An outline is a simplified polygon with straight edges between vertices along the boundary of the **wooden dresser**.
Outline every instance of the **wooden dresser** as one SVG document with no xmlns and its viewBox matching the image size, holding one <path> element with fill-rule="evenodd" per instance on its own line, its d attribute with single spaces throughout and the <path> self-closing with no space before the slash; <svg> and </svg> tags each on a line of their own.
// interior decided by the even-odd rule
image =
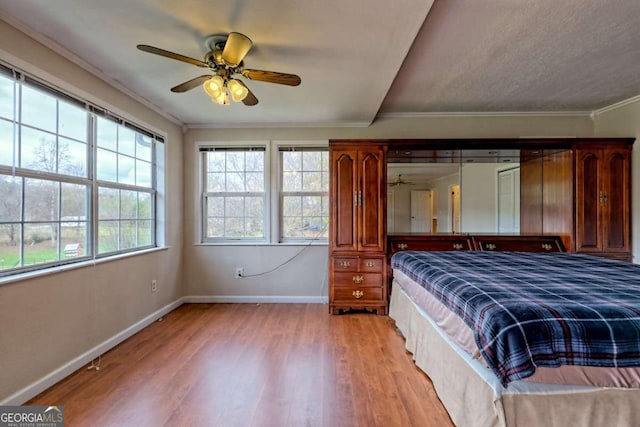
<svg viewBox="0 0 640 427">
<path fill-rule="evenodd" d="M 329 275 L 329 313 L 338 313 L 351 309 L 363 309 L 383 314 L 387 313 L 386 246 L 386 144 L 344 143 L 333 141 L 330 145 L 330 187 L 331 195 L 329 241 L 330 270 Z"/>
</svg>

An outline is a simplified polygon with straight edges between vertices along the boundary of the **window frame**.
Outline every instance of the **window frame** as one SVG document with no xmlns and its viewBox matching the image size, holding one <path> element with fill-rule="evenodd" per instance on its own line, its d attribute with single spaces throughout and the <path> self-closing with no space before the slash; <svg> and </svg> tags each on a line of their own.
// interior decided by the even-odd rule
<svg viewBox="0 0 640 427">
<path fill-rule="evenodd" d="M 238 246 L 247 245 L 327 245 L 329 241 L 325 238 L 301 239 L 281 239 L 282 208 L 280 204 L 282 183 L 282 163 L 280 159 L 280 147 L 316 148 L 328 151 L 329 140 L 245 140 L 243 141 L 196 141 L 194 145 L 194 152 L 196 168 L 194 168 L 194 201 L 196 205 L 194 211 L 194 245 L 234 245 Z M 265 149 L 264 181 L 265 195 L 264 224 L 265 238 L 260 240 L 236 239 L 213 239 L 205 237 L 207 230 L 206 226 L 207 216 L 205 200 L 207 165 L 202 154 L 207 147 L 231 148 L 248 147 L 261 147 Z"/>
<path fill-rule="evenodd" d="M 139 125 L 137 120 L 125 118 L 126 113 L 112 114 L 105 108 L 73 94 L 74 89 L 64 90 L 6 63 L 0 63 L 0 75 L 13 82 L 13 116 L 0 118 L 14 129 L 7 139 L 13 139 L 12 157 L 5 158 L 12 164 L 0 164 L 0 176 L 18 179 L 21 184 L 19 198 L 19 219 L 4 219 L 2 225 L 17 225 L 21 228 L 18 242 L 19 266 L 0 270 L 0 284 L 36 274 L 45 274 L 59 267 L 74 264 L 82 265 L 97 260 L 136 254 L 159 248 L 164 242 L 164 229 L 160 227 L 164 217 L 163 193 L 165 176 L 163 168 L 166 135 L 156 131 L 149 131 L 150 127 Z M 151 142 L 150 167 L 150 187 L 126 186 L 121 188 L 150 194 L 150 244 L 103 253 L 98 253 L 98 190 L 105 183 L 97 179 L 97 136 L 96 131 L 97 115 L 112 120 L 150 138 Z M 68 217 L 63 216 L 63 184 L 81 185 L 85 187 L 84 214 L 84 235 L 82 239 L 83 253 L 78 256 L 68 257 L 64 255 L 63 228 L 68 221 Z M 21 127 L 47 132 L 55 142 L 56 160 L 54 172 L 21 165 L 22 146 Z M 51 261 L 25 265 L 26 243 L 25 225 L 46 223 L 56 226 L 56 259 Z M 55 221 L 30 220 L 25 211 L 25 202 L 28 196 L 25 182 L 29 179 L 35 179 L 52 183 L 56 189 Z M 43 92 L 56 100 L 55 119 L 56 123 L 54 132 L 22 121 L 22 112 L 26 101 L 22 95 L 24 87 Z M 84 156 L 83 176 L 61 171 L 59 158 L 61 141 L 84 142 L 84 153 L 77 158 Z M 60 125 L 74 122 L 62 122 L 62 111 L 67 111 L 63 103 L 79 108 L 85 113 L 86 141 L 81 141 L 66 132 Z M 136 216 L 139 212 L 141 202 L 137 198 Z M 105 182 L 111 187 L 115 183 Z M 139 231 L 137 226 L 136 237 Z"/>
<path fill-rule="evenodd" d="M 298 197 L 313 196 L 319 196 L 321 199 L 326 197 L 328 205 L 329 199 L 329 175 L 329 168 L 325 171 L 321 169 L 320 172 L 327 174 L 327 187 L 326 191 L 291 191 L 286 191 L 283 189 L 284 183 L 284 163 L 283 154 L 289 152 L 317 152 L 326 153 L 327 159 L 327 166 L 329 161 L 328 156 L 328 145 L 323 146 L 314 144 L 279 144 L 277 148 L 278 174 L 278 203 L 279 212 L 277 216 L 279 225 L 278 230 L 278 243 L 303 243 L 312 241 L 328 243 L 328 232 L 329 210 L 327 205 L 325 217 L 322 214 L 322 206 L 321 209 L 321 218 L 327 217 L 327 227 L 323 229 L 324 233 L 307 238 L 301 236 L 295 237 L 284 237 L 284 198 L 288 196 Z"/>
</svg>

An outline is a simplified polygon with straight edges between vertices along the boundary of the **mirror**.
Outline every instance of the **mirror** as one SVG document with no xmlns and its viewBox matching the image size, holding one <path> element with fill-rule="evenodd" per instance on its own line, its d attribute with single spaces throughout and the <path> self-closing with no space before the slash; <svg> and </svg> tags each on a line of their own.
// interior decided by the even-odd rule
<svg viewBox="0 0 640 427">
<path fill-rule="evenodd" d="M 401 233 L 431 233 L 436 232 L 453 233 L 520 233 L 520 150 L 412 150 L 408 151 L 392 151 L 388 152 L 387 177 L 387 230 L 388 234 Z"/>
</svg>

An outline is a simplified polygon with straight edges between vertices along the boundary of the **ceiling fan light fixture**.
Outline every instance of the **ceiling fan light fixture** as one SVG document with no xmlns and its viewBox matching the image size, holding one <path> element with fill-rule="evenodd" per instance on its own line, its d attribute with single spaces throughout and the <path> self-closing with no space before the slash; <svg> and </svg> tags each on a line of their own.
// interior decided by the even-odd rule
<svg viewBox="0 0 640 427">
<path fill-rule="evenodd" d="M 215 76 L 210 79 L 206 80 L 203 85 L 204 90 L 211 98 L 215 102 L 219 104 L 224 104 L 226 96 L 226 91 L 224 79 L 220 76 Z"/>
<path fill-rule="evenodd" d="M 248 88 L 239 81 L 235 79 L 230 79 L 227 84 L 231 97 L 234 102 L 240 102 L 244 100 L 248 94 Z"/>
<path fill-rule="evenodd" d="M 231 32 L 229 35 L 222 53 L 222 58 L 226 64 L 234 67 L 239 65 L 252 46 L 252 42 L 251 39 L 243 34 L 235 32 Z"/>
</svg>

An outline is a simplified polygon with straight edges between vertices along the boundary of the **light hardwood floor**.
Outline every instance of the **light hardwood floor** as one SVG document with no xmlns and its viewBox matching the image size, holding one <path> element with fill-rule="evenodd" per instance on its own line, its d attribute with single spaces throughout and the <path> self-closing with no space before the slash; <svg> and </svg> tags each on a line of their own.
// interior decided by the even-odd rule
<svg viewBox="0 0 640 427">
<path fill-rule="evenodd" d="M 103 355 L 99 371 L 82 369 L 30 401 L 34 405 L 64 405 L 66 426 L 407 426 L 451 426 L 452 422 L 437 397 L 430 381 L 414 364 L 410 354 L 404 350 L 404 340 L 396 331 L 393 320 L 388 317 L 362 313 L 333 316 L 328 314 L 326 304 L 185 304 Z"/>
</svg>

